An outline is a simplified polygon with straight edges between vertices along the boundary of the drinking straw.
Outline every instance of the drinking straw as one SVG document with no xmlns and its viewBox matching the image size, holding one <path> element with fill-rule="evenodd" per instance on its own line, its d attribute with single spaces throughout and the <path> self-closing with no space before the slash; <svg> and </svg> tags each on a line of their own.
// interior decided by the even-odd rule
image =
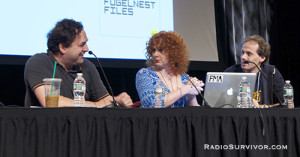
<svg viewBox="0 0 300 157">
<path fill-rule="evenodd" d="M 55 61 L 53 73 L 53 77 L 52 77 L 54 80 L 56 70 L 57 61 Z M 54 81 L 53 79 L 52 81 L 51 87 L 51 91 L 50 95 L 52 95 L 52 92 Z"/>
</svg>

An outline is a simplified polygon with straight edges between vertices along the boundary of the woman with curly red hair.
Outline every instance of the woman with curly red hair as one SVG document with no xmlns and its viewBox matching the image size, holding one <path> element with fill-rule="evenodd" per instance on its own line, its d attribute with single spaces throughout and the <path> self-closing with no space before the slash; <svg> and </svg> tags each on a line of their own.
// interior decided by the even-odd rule
<svg viewBox="0 0 300 157">
<path fill-rule="evenodd" d="M 141 103 L 141 107 L 146 108 L 180 107 L 187 106 L 199 106 L 195 95 L 198 95 L 198 91 L 192 86 L 191 82 L 189 82 L 187 77 L 181 73 L 181 70 L 174 64 L 176 63 L 180 65 L 185 72 L 187 71 L 189 63 L 188 58 L 188 51 L 186 45 L 184 41 L 180 35 L 174 32 L 168 32 L 162 31 L 154 35 L 153 35 L 147 44 L 147 50 L 146 55 L 148 68 L 144 68 L 138 71 L 136 78 L 136 86 L 140 99 Z M 191 81 L 195 84 L 199 91 L 204 90 L 201 88 L 204 84 L 196 78 L 190 77 Z"/>
</svg>

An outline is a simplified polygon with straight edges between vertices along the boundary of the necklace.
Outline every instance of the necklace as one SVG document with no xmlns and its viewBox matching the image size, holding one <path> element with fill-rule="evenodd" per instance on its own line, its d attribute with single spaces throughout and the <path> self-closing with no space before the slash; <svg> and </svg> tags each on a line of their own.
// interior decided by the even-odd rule
<svg viewBox="0 0 300 157">
<path fill-rule="evenodd" d="M 160 77 L 164 80 L 162 80 L 166 86 L 171 92 L 175 91 L 174 88 L 172 78 L 173 77 L 167 74 L 168 76 L 168 80 L 170 81 L 171 87 L 172 88 L 168 87 L 168 84 L 164 76 L 165 75 L 162 75 L 161 71 L 157 68 L 158 73 L 162 76 Z M 176 80 L 175 83 L 176 81 L 176 90 L 179 88 L 177 75 L 175 76 Z"/>
</svg>

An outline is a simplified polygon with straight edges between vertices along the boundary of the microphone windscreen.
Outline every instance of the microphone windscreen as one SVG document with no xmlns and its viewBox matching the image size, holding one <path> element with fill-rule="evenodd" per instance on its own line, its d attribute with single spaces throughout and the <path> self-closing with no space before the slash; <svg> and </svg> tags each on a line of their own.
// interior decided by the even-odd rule
<svg viewBox="0 0 300 157">
<path fill-rule="evenodd" d="M 91 56 L 93 53 L 92 51 L 88 51 L 88 52 Z"/>
<path fill-rule="evenodd" d="M 246 60 L 244 61 L 242 62 L 246 64 L 247 64 L 251 63 L 250 62 Z"/>
</svg>

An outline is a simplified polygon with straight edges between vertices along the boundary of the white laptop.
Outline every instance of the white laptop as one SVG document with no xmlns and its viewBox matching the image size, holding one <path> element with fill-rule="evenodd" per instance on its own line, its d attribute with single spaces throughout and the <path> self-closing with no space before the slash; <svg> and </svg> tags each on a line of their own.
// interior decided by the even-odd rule
<svg viewBox="0 0 300 157">
<path fill-rule="evenodd" d="M 204 93 L 204 97 L 209 105 L 212 107 L 235 108 L 237 107 L 237 98 L 239 91 L 239 85 L 242 78 L 243 77 L 247 77 L 247 81 L 250 82 L 250 87 L 251 97 L 253 97 L 254 87 L 255 89 L 256 77 L 256 73 L 241 73 L 219 72 L 208 72 L 206 76 L 205 86 Z"/>
</svg>

